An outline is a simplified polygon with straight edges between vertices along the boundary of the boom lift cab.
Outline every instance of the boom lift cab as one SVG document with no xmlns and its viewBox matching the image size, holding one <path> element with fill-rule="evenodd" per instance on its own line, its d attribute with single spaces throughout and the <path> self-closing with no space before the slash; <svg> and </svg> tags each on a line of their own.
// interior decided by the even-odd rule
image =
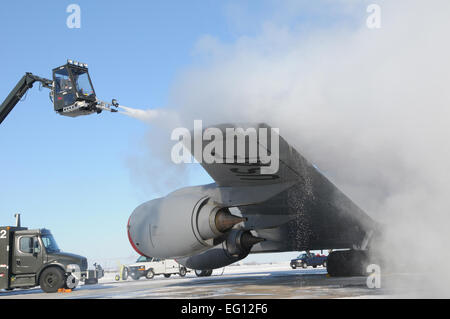
<svg viewBox="0 0 450 319">
<path fill-rule="evenodd" d="M 89 73 L 87 64 L 71 60 L 67 60 L 65 65 L 53 69 L 53 80 L 46 79 L 36 76 L 31 73 L 26 73 L 17 84 L 0 106 L 0 124 L 35 82 L 39 82 L 42 86 L 51 90 L 50 97 L 54 105 L 54 110 L 59 114 L 65 116 L 74 117 L 96 113 L 101 113 L 103 110 L 117 113 L 116 109 L 111 108 L 111 106 L 118 107 L 120 106 L 114 98 L 110 104 L 102 101 L 97 98 Z"/>
<path fill-rule="evenodd" d="M 96 95 L 92 85 L 87 66 L 87 64 L 79 63 L 74 64 L 73 60 L 68 60 L 68 63 L 53 70 L 53 81 L 54 85 L 53 92 L 53 96 L 54 110 L 60 114 L 73 117 L 90 114 L 95 112 L 99 113 L 102 111 L 96 108 Z"/>
<path fill-rule="evenodd" d="M 15 226 L 0 226 L 0 289 L 11 290 L 15 288 L 27 288 L 40 285 L 42 290 L 46 292 L 55 292 L 62 288 L 67 288 L 74 289 L 77 285 L 79 280 L 84 281 L 92 280 L 92 278 L 88 278 L 88 266 L 86 257 L 60 251 L 60 250 L 50 231 L 46 229 L 40 229 L 30 230 L 24 227 L 20 227 L 20 218 Z"/>
</svg>

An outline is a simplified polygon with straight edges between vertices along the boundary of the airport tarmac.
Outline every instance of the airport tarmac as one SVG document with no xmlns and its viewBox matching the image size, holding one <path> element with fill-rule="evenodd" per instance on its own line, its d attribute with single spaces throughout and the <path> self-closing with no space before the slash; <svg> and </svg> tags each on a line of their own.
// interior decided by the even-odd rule
<svg viewBox="0 0 450 319">
<path fill-rule="evenodd" d="M 150 280 L 143 278 L 139 280 L 114 281 L 114 273 L 107 273 L 97 285 L 88 285 L 80 284 L 72 293 L 63 293 L 45 294 L 39 287 L 26 290 L 0 291 L 0 299 L 14 298 L 29 299 L 57 299 L 61 298 L 78 299 L 141 298 L 240 298 L 331 298 L 380 298 L 415 297 L 414 295 L 408 296 L 409 292 L 391 288 L 395 285 L 373 289 L 369 289 L 366 284 L 367 277 L 358 277 L 336 278 L 328 277 L 325 268 L 291 269 L 288 264 L 233 266 L 215 270 L 211 277 L 197 277 L 192 272 L 183 278 L 177 275 L 172 275 L 169 279 L 159 275 Z M 397 280 L 401 275 L 396 275 Z"/>
</svg>

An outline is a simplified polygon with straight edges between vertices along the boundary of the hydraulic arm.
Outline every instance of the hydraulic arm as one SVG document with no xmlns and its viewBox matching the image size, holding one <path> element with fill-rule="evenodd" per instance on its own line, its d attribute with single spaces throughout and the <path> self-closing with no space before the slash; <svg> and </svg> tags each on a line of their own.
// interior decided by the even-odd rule
<svg viewBox="0 0 450 319">
<path fill-rule="evenodd" d="M 0 106 L 0 125 L 3 121 L 11 111 L 22 98 L 28 90 L 33 87 L 33 84 L 37 81 L 41 83 L 43 87 L 47 88 L 52 89 L 52 81 L 48 79 L 43 78 L 36 76 L 31 73 L 27 72 L 20 80 L 4 101 Z"/>
</svg>

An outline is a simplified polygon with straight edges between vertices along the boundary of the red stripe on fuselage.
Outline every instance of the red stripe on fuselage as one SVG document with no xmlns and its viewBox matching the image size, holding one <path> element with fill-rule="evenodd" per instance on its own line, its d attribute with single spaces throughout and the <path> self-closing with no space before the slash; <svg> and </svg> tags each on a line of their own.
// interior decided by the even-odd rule
<svg viewBox="0 0 450 319">
<path fill-rule="evenodd" d="M 145 256 L 150 258 L 150 257 L 141 252 L 134 243 L 131 237 L 130 232 L 130 223 L 131 215 L 130 217 L 127 224 L 127 233 L 129 241 L 134 250 L 140 255 Z"/>
</svg>

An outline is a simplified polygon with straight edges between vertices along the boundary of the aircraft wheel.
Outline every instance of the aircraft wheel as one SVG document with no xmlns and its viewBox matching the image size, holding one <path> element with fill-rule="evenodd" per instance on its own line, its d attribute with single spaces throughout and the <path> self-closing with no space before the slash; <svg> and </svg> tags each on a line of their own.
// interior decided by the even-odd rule
<svg viewBox="0 0 450 319">
<path fill-rule="evenodd" d="M 195 270 L 195 274 L 199 277 L 204 277 L 211 276 L 212 272 L 212 270 Z"/>
<path fill-rule="evenodd" d="M 140 275 L 136 273 L 132 272 L 130 275 L 130 277 L 134 280 L 138 280 L 140 279 Z"/>
<path fill-rule="evenodd" d="M 345 251 L 335 251 L 331 253 L 328 257 L 327 264 L 327 271 L 330 276 L 358 276 L 365 275 L 365 270 L 368 263 L 368 251 L 352 250 L 347 250 Z"/>
<path fill-rule="evenodd" d="M 197 277 L 203 277 L 204 276 L 203 271 L 199 270 L 195 270 L 195 273 Z"/>
<path fill-rule="evenodd" d="M 128 276 L 129 272 L 127 267 L 124 267 L 122 273 L 122 278 L 123 280 L 127 280 L 128 278 Z"/>
</svg>

